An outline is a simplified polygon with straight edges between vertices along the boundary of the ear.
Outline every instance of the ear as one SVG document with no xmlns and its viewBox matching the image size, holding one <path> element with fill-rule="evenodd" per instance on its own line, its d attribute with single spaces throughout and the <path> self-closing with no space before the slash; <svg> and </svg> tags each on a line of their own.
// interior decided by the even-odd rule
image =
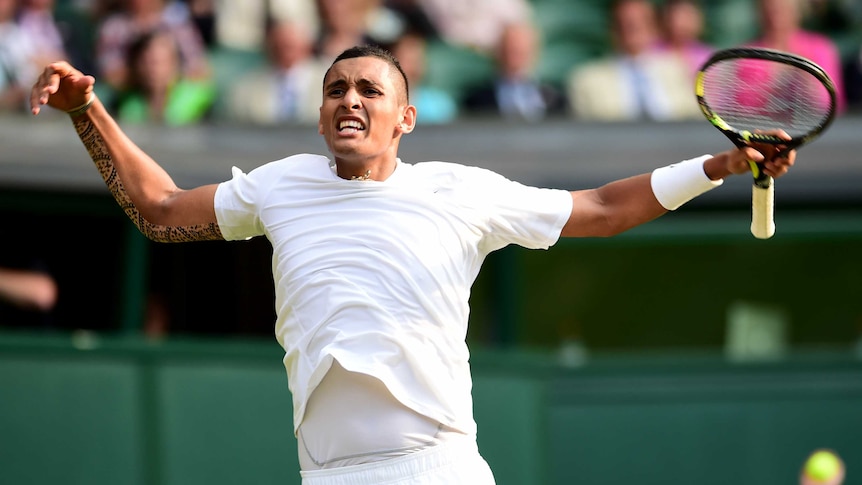
<svg viewBox="0 0 862 485">
<path fill-rule="evenodd" d="M 398 127 L 400 132 L 404 134 L 410 133 L 414 130 L 416 123 L 417 115 L 417 111 L 415 105 L 407 105 L 402 113 L 401 119 Z"/>
</svg>

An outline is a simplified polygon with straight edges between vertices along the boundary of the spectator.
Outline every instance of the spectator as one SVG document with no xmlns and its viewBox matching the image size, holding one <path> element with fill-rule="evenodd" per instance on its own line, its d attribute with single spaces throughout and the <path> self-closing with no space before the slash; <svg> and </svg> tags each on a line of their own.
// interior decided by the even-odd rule
<svg viewBox="0 0 862 485">
<path fill-rule="evenodd" d="M 565 103 L 560 92 L 549 84 L 541 82 L 535 75 L 535 67 L 539 54 L 540 44 L 536 30 L 531 23 L 519 22 L 508 25 L 503 31 L 497 46 L 495 56 L 497 75 L 486 85 L 482 85 L 469 90 L 464 101 L 465 108 L 474 113 L 489 113 L 509 119 L 535 122 L 544 119 L 549 113 L 561 111 L 565 108 Z"/>
<path fill-rule="evenodd" d="M 94 67 L 90 60 L 93 46 L 91 31 L 92 22 L 87 12 L 81 8 L 64 4 L 64 8 L 58 8 L 56 0 L 19 0 L 16 20 L 20 28 L 28 39 L 30 46 L 27 50 L 34 64 L 33 72 L 37 71 L 46 62 L 53 62 L 59 60 L 67 60 L 75 63 L 88 71 Z M 31 79 L 27 82 L 32 82 L 36 79 Z"/>
<path fill-rule="evenodd" d="M 228 117 L 236 121 L 264 125 L 288 122 L 316 124 L 319 118 L 319 107 L 322 101 L 321 80 L 326 70 L 313 54 L 313 32 L 304 24 L 292 21 L 274 22 L 268 30 L 266 48 L 268 64 L 243 76 L 234 84 L 229 93 Z"/>
<path fill-rule="evenodd" d="M 118 118 L 121 122 L 140 123 L 155 123 L 175 126 L 192 124 L 203 120 L 209 113 L 215 101 L 215 90 L 213 84 L 205 79 L 192 79 L 185 77 L 181 69 L 180 58 L 180 51 L 171 32 L 163 29 L 157 29 L 142 35 L 132 43 L 129 50 L 127 70 L 130 74 L 128 87 L 118 95 L 116 110 Z"/>
<path fill-rule="evenodd" d="M 474 49 L 482 53 L 493 54 L 507 25 L 532 20 L 532 4 L 526 0 L 415 0 L 423 9 L 441 38 L 445 41 L 454 45 Z"/>
<path fill-rule="evenodd" d="M 376 43 L 368 34 L 368 30 L 373 14 L 380 5 L 379 0 L 318 0 L 318 9 L 321 20 L 321 29 L 313 51 L 326 65 L 344 50 L 357 45 Z"/>
<path fill-rule="evenodd" d="M 400 38 L 408 33 L 428 38 L 437 37 L 437 31 L 422 9 L 412 0 L 316 0 L 321 22 L 314 50 L 315 55 L 325 63 L 330 62 L 344 50 L 357 45 L 372 44 L 391 49 Z"/>
<path fill-rule="evenodd" d="M 799 2 L 795 0 L 759 0 L 759 18 L 760 32 L 759 37 L 752 42 L 753 46 L 770 48 L 790 52 L 809 59 L 824 69 L 832 79 L 836 88 L 839 113 L 846 108 L 846 95 L 844 86 L 840 55 L 834 42 L 825 35 L 803 29 Z"/>
<path fill-rule="evenodd" d="M 31 84 L 36 74 L 36 64 L 33 64 L 33 44 L 27 35 L 15 21 L 16 7 L 16 0 L 0 0 L 0 111 L 22 111 L 26 108 L 27 86 Z"/>
<path fill-rule="evenodd" d="M 659 52 L 656 47 L 661 38 L 654 5 L 648 0 L 617 0 L 611 4 L 610 16 L 614 51 L 610 56 L 577 66 L 571 71 L 568 81 L 569 107 L 575 117 L 583 120 L 606 121 L 620 121 L 646 119 L 661 121 L 678 120 L 702 116 L 692 92 L 689 73 L 685 65 L 678 57 L 666 52 Z"/>
<path fill-rule="evenodd" d="M 421 0 L 383 0 L 377 11 L 382 12 L 386 11 L 390 12 L 389 16 L 396 18 L 395 22 L 402 26 L 401 34 L 405 34 L 409 33 L 423 37 L 426 39 L 439 39 L 439 33 L 421 5 Z"/>
<path fill-rule="evenodd" d="M 391 51 L 398 60 L 408 79 L 410 101 L 417 109 L 417 124 L 444 124 L 454 121 L 458 116 L 459 107 L 455 99 L 447 91 L 424 84 L 426 64 L 426 38 L 419 34 L 410 32 L 405 34 L 392 46 Z"/>
<path fill-rule="evenodd" d="M 59 60 L 69 60 L 63 36 L 54 16 L 54 0 L 21 0 L 21 6 L 18 18 L 18 23 L 21 29 L 25 31 L 28 37 L 34 45 L 32 54 L 36 65 L 42 65 L 47 62 L 53 62 Z"/>
<path fill-rule="evenodd" d="M 200 36 L 207 50 L 216 47 L 216 9 L 215 0 L 182 0 L 170 2 L 166 7 L 166 15 L 173 20 L 181 22 L 189 22 L 194 25 Z M 244 2 L 232 2 L 228 4 L 246 4 L 251 2 L 247 0 Z"/>
<path fill-rule="evenodd" d="M 659 50 L 670 52 L 681 57 L 693 76 L 714 51 L 713 47 L 703 42 L 702 38 L 704 27 L 704 15 L 697 0 L 666 0 L 661 9 L 661 16 L 662 38 L 657 45 Z"/>
<path fill-rule="evenodd" d="M 220 1 L 214 9 L 214 44 L 218 46 L 247 51 L 259 51 L 265 49 L 265 41 L 267 25 L 273 22 L 290 22 L 304 24 L 307 29 L 316 35 L 320 28 L 320 15 L 318 11 L 317 0 L 243 0 L 241 1 Z M 190 0 L 190 3 L 201 3 L 201 0 Z M 205 0 L 206 4 L 214 0 Z"/>
<path fill-rule="evenodd" d="M 166 8 L 165 0 L 124 0 L 123 8 L 109 15 L 99 26 L 96 44 L 97 61 L 102 80 L 113 90 L 123 90 L 130 81 L 127 58 L 128 50 L 131 43 L 145 33 L 157 29 L 165 29 L 173 34 L 180 49 L 181 69 L 185 78 L 199 80 L 208 78 L 210 74 L 206 48 L 200 33 L 188 17 L 169 15 L 173 11 Z"/>
</svg>

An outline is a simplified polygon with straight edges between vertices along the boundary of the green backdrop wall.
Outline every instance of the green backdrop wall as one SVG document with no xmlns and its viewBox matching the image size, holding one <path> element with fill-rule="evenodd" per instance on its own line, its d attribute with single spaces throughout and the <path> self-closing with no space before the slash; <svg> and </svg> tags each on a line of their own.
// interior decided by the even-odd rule
<svg viewBox="0 0 862 485">
<path fill-rule="evenodd" d="M 747 484 L 791 483 L 807 453 L 818 447 L 831 447 L 845 455 L 853 484 L 862 454 L 862 413 L 862 364 L 848 351 L 790 357 L 779 362 L 731 363 L 716 355 L 643 357 L 597 356 L 581 367 L 559 366 L 553 353 L 478 350 L 474 351 L 475 405 L 481 449 L 501 485 L 670 483 Z M 153 342 L 80 333 L 54 336 L 0 335 L 0 475 L 3 483 L 41 485 L 286 484 L 299 483 L 295 441 L 292 433 L 290 400 L 278 348 L 268 341 Z"/>
</svg>

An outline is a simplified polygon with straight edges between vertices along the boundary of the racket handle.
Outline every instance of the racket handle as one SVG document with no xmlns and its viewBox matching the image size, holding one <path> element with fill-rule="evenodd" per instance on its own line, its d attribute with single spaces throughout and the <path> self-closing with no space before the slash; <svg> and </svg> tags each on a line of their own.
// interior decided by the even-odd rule
<svg viewBox="0 0 862 485">
<path fill-rule="evenodd" d="M 752 185 L 752 213 L 751 232 L 756 238 L 763 239 L 767 239 L 773 236 L 775 231 L 775 226 L 773 217 L 774 199 L 774 185 L 773 181 L 770 177 L 764 187 L 757 184 Z"/>
</svg>

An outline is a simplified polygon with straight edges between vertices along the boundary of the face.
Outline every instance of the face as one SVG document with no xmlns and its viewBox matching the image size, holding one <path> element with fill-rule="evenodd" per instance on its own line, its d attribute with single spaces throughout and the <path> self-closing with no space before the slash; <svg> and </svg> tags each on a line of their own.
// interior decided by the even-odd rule
<svg viewBox="0 0 862 485">
<path fill-rule="evenodd" d="M 179 74 L 179 59 L 177 49 L 172 37 L 168 33 L 154 37 L 136 62 L 136 72 L 140 79 L 141 84 L 149 91 L 162 91 L 175 81 Z"/>
<path fill-rule="evenodd" d="M 395 160 L 400 135 L 411 132 L 415 124 L 415 108 L 407 104 L 405 88 L 399 72 L 385 61 L 371 56 L 341 60 L 334 64 L 324 80 L 322 105 L 320 109 L 319 132 L 324 138 L 330 151 L 339 163 L 368 164 Z"/>
<path fill-rule="evenodd" d="M 16 4 L 16 0 L 0 0 L 0 21 L 10 21 L 14 19 Z"/>
<path fill-rule="evenodd" d="M 499 58 L 500 68 L 503 73 L 509 77 L 515 77 L 528 76 L 532 70 L 536 55 L 537 41 L 535 34 L 528 26 L 513 24 L 504 31 L 500 44 Z"/>
<path fill-rule="evenodd" d="M 760 19 L 763 30 L 769 33 L 784 34 L 792 32 L 798 27 L 799 19 L 799 13 L 797 9 L 797 2 L 790 0 L 761 0 L 760 5 Z"/>
<path fill-rule="evenodd" d="M 614 14 L 615 32 L 619 48 L 623 52 L 630 55 L 640 54 L 653 45 L 658 40 L 658 28 L 655 10 L 651 3 L 643 0 L 631 0 L 619 4 Z"/>
<path fill-rule="evenodd" d="M 312 38 L 309 32 L 303 29 L 303 27 L 297 24 L 283 24 L 273 28 L 269 35 L 269 52 L 274 64 L 284 69 L 288 69 L 308 58 L 312 55 Z"/>
<path fill-rule="evenodd" d="M 665 19 L 667 31 L 667 35 L 671 38 L 681 42 L 685 42 L 698 39 L 702 33 L 703 23 L 702 13 L 696 5 L 686 2 L 677 2 L 667 10 Z"/>
<path fill-rule="evenodd" d="M 425 71 L 425 41 L 420 36 L 409 34 L 403 36 L 393 48 L 392 52 L 399 61 L 412 86 L 418 86 L 423 78 Z"/>
</svg>

